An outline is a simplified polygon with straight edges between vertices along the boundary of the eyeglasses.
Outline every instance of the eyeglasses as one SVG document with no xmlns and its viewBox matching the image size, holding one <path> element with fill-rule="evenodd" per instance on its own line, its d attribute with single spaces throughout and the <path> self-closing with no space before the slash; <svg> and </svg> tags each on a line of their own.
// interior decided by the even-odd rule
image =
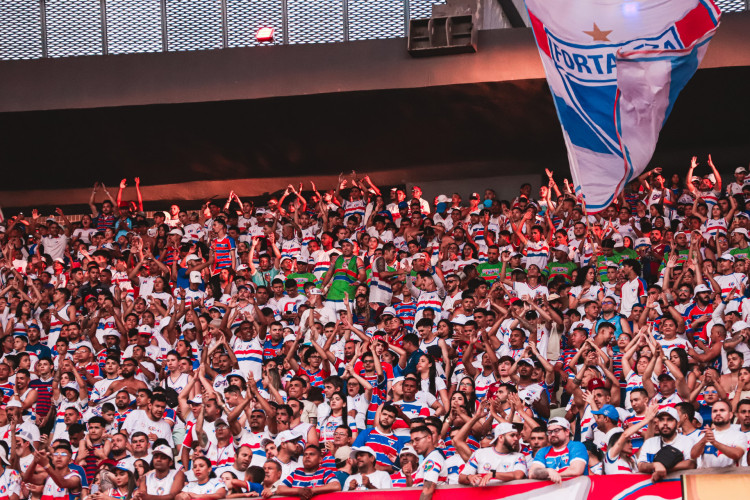
<svg viewBox="0 0 750 500">
<path fill-rule="evenodd" d="M 69 456 L 69 454 L 62 452 L 58 452 L 56 453 L 52 453 L 52 456 L 55 457 L 65 457 Z"/>
<path fill-rule="evenodd" d="M 704 394 L 717 394 L 719 393 L 715 390 L 712 390 L 708 391 L 704 391 Z"/>
<path fill-rule="evenodd" d="M 551 429 L 547 431 L 547 434 L 550 435 L 558 433 L 563 431 L 565 429 L 561 427 L 556 429 Z"/>
</svg>

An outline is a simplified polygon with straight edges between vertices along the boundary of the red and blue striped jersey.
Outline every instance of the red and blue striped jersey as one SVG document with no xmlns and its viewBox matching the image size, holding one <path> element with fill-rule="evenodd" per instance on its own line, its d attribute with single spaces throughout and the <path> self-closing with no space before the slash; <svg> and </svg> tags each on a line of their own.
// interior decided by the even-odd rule
<svg viewBox="0 0 750 500">
<path fill-rule="evenodd" d="M 305 488 L 310 488 L 318 486 L 323 486 L 335 481 L 338 482 L 338 481 L 332 470 L 321 468 L 312 473 L 307 473 L 302 467 L 294 471 L 286 478 L 281 483 L 288 487 Z"/>
<path fill-rule="evenodd" d="M 402 445 L 398 437 L 394 434 L 383 434 L 373 427 L 361 432 L 358 436 L 355 442 L 355 446 L 362 446 L 366 445 L 373 449 L 377 456 L 376 461 L 376 465 L 387 467 L 392 467 L 393 463 L 388 456 L 393 455 L 397 456 Z"/>
<path fill-rule="evenodd" d="M 42 379 L 37 379 L 30 381 L 29 386 L 32 389 L 36 389 L 38 394 L 37 401 L 34 408 L 35 412 L 38 417 L 43 417 L 47 415 L 51 408 L 53 378 L 50 378 L 47 382 L 40 380 Z"/>
<path fill-rule="evenodd" d="M 400 302 L 393 305 L 396 314 L 404 323 L 405 328 L 409 331 L 412 331 L 414 326 L 417 307 L 417 303 L 413 298 L 408 302 Z"/>
<path fill-rule="evenodd" d="M 281 354 L 284 344 L 283 339 L 277 344 L 273 344 L 271 340 L 265 340 L 263 346 L 263 359 L 269 359 L 274 358 Z"/>
<path fill-rule="evenodd" d="M 407 487 L 406 477 L 402 471 L 399 471 L 391 475 L 391 479 L 393 487 Z"/>
<path fill-rule="evenodd" d="M 298 370 L 296 375 L 300 376 L 305 375 L 308 377 L 311 386 L 323 388 L 323 381 L 330 376 L 330 372 L 320 369 L 315 372 L 311 372 L 307 370 L 300 366 Z"/>
<path fill-rule="evenodd" d="M 15 393 L 15 388 L 14 384 L 9 382 L 4 383 L 0 384 L 0 393 L 2 393 L 2 404 L 7 404 L 10 399 Z"/>
<path fill-rule="evenodd" d="M 633 450 L 633 455 L 637 454 L 640 449 L 643 445 L 644 441 L 643 435 L 642 433 L 647 431 L 649 425 L 646 425 L 641 431 L 637 432 L 630 437 Z M 623 424 L 623 428 L 626 429 L 631 426 L 639 424 L 646 416 L 639 416 L 632 414 L 624 420 Z"/>
<path fill-rule="evenodd" d="M 235 240 L 228 236 L 221 239 L 214 239 L 212 243 L 212 248 L 214 252 L 215 261 L 213 267 L 212 274 L 217 274 L 222 269 L 231 267 L 232 263 L 232 255 L 236 248 Z"/>
</svg>

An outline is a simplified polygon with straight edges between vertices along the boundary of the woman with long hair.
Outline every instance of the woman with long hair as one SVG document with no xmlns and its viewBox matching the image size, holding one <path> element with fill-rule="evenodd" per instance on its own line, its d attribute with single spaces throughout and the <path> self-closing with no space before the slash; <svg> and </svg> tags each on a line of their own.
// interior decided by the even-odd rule
<svg viewBox="0 0 750 500">
<path fill-rule="evenodd" d="M 597 280 L 598 277 L 595 266 L 584 266 L 578 273 L 572 288 L 569 291 L 569 308 L 574 309 L 578 308 L 578 304 L 583 304 L 589 301 L 594 300 L 600 303 L 604 297 L 604 290 L 599 284 Z"/>
<path fill-rule="evenodd" d="M 347 399 L 342 394 L 337 392 L 332 395 L 329 400 L 329 405 L 331 410 L 329 415 L 324 419 L 318 423 L 319 440 L 322 447 L 325 443 L 333 441 L 336 428 L 340 426 L 347 426 L 352 432 L 352 439 L 356 439 L 357 433 L 357 429 L 355 419 L 349 417 L 348 410 L 348 404 Z"/>
<path fill-rule="evenodd" d="M 105 492 L 100 491 L 89 496 L 93 500 L 130 500 L 136 487 L 135 469 L 133 464 L 125 461 L 120 461 L 115 465 L 111 480 L 114 486 Z"/>
<path fill-rule="evenodd" d="M 462 392 L 467 400 L 467 404 L 474 410 L 478 409 L 479 403 L 476 397 L 476 389 L 475 382 L 473 378 L 468 376 L 463 376 L 460 380 L 453 392 Z M 473 416 L 473 411 L 471 413 Z"/>
<path fill-rule="evenodd" d="M 421 382 L 421 390 L 427 392 L 436 396 L 443 407 L 447 409 L 449 406 L 449 401 L 447 391 L 447 387 L 444 380 L 438 376 L 435 361 L 429 354 L 423 354 L 419 359 L 417 363 L 417 375 Z"/>
<path fill-rule="evenodd" d="M 461 251 L 461 257 L 456 263 L 456 271 L 461 271 L 465 266 L 470 265 L 475 265 L 479 264 L 478 255 L 478 249 L 472 244 L 467 241 Z"/>
</svg>

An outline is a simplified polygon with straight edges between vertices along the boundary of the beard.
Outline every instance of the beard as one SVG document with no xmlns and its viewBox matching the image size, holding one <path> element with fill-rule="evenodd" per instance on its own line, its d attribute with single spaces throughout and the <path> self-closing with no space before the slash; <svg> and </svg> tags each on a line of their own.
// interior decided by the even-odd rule
<svg viewBox="0 0 750 500">
<path fill-rule="evenodd" d="M 517 442 L 513 444 L 509 443 L 506 439 L 503 444 L 505 448 L 509 453 L 518 452 L 520 448 L 520 444 L 517 440 Z"/>
</svg>

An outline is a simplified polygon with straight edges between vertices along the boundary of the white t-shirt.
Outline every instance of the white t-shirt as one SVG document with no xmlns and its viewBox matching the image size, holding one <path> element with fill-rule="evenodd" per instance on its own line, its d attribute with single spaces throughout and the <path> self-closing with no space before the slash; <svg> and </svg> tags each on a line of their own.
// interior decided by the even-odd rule
<svg viewBox="0 0 750 500">
<path fill-rule="evenodd" d="M 729 467 L 734 465 L 734 461 L 725 455 L 720 453 L 717 448 L 709 443 L 706 443 L 703 453 L 698 459 L 697 468 L 722 468 Z M 742 431 L 730 428 L 723 431 L 714 430 L 714 435 L 717 441 L 725 445 L 743 449 L 746 453 L 748 446 L 748 438 Z M 702 432 L 700 438 L 705 434 Z"/>
<path fill-rule="evenodd" d="M 56 237 L 48 236 L 41 237 L 41 243 L 44 247 L 44 251 L 54 260 L 60 258 L 64 258 L 65 254 L 65 250 L 68 243 L 68 237 L 63 234 L 61 234 Z"/>
<path fill-rule="evenodd" d="M 683 460 L 687 460 L 690 459 L 691 450 L 694 443 L 691 439 L 681 434 L 677 434 L 672 442 L 666 442 L 662 441 L 661 437 L 657 436 L 647 439 L 644 443 L 639 452 L 638 463 L 653 463 L 654 456 L 661 450 L 663 446 L 670 445 L 676 448 L 683 453 Z"/>
<path fill-rule="evenodd" d="M 425 481 L 429 481 L 436 484 L 444 484 L 447 477 L 447 471 L 445 465 L 445 459 L 441 452 L 435 449 L 430 453 L 428 454 L 418 468 L 415 477 L 416 481 L 415 482 L 421 485 Z"/>
<path fill-rule="evenodd" d="M 462 473 L 466 475 L 477 474 L 485 474 L 492 471 L 503 472 L 523 471 L 527 475 L 527 466 L 524 457 L 519 453 L 513 453 L 507 454 L 497 452 L 493 446 L 490 447 L 477 449 L 466 464 Z"/>
<path fill-rule="evenodd" d="M 192 481 L 187 484 L 182 491 L 189 493 L 195 493 L 200 495 L 205 494 L 209 494 L 216 493 L 220 489 L 225 489 L 224 483 L 220 480 L 216 478 L 210 478 L 205 484 L 200 484 L 196 481 L 194 482 Z"/>
<path fill-rule="evenodd" d="M 390 475 L 386 472 L 381 470 L 377 470 L 367 476 L 370 482 L 375 489 L 388 489 L 392 488 L 392 481 Z M 362 485 L 362 474 L 349 475 L 344 484 L 343 491 L 365 491 L 368 489 Z M 352 481 L 356 481 L 358 485 L 354 488 L 351 488 Z"/>
<path fill-rule="evenodd" d="M 122 429 L 127 431 L 130 436 L 135 432 L 143 432 L 148 435 L 152 433 L 158 437 L 166 439 L 171 447 L 175 447 L 172 436 L 172 430 L 169 424 L 162 418 L 158 421 L 154 421 L 148 416 L 144 410 L 136 410 L 130 413 L 124 421 Z"/>
</svg>

